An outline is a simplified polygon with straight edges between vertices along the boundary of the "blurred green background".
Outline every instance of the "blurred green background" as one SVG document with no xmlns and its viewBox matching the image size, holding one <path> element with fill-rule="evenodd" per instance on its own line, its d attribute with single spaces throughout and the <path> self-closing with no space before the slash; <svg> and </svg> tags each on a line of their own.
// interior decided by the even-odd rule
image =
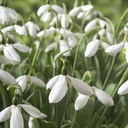
<svg viewBox="0 0 128 128">
<path fill-rule="evenodd" d="M 106 17 L 111 19 L 114 24 L 117 24 L 120 18 L 123 13 L 128 7 L 128 0 L 90 0 L 93 5 L 103 12 L 103 13 Z M 9 6 L 11 6 L 13 8 L 19 13 L 27 20 L 27 19 L 33 11 L 36 13 L 38 8 L 42 5 L 44 5 L 47 1 L 48 0 L 8 0 L 9 2 L 8 1 Z M 62 5 L 62 3 L 65 3 L 67 5 L 67 9 L 69 10 L 74 7 L 73 6 L 75 1 L 76 0 L 49 0 L 50 3 L 52 4 L 56 2 L 58 5 Z M 87 4 L 88 2 L 88 0 L 77 0 L 78 1 L 78 5 L 82 4 L 80 3 Z"/>
</svg>

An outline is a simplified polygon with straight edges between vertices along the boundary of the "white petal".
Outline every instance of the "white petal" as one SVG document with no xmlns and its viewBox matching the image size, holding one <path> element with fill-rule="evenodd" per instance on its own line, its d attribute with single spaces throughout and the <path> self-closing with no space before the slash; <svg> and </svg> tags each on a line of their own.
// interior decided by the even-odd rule
<svg viewBox="0 0 128 128">
<path fill-rule="evenodd" d="M 57 5 L 53 5 L 51 6 L 54 11 L 58 13 L 65 13 L 64 9 L 61 7 Z"/>
<path fill-rule="evenodd" d="M 51 12 L 47 12 L 45 13 L 40 17 L 41 21 L 46 22 L 47 22 L 51 19 L 52 13 Z"/>
<path fill-rule="evenodd" d="M 85 56 L 86 57 L 90 57 L 94 56 L 98 49 L 100 41 L 98 40 L 94 40 L 90 42 L 89 42 L 86 47 L 85 54 L 84 52 Z"/>
<path fill-rule="evenodd" d="M 31 116 L 35 118 L 40 118 L 41 114 L 41 113 L 37 108 L 30 105 L 22 104 L 19 105 Z"/>
<path fill-rule="evenodd" d="M 12 105 L 12 112 L 10 120 L 10 128 L 24 128 L 24 124 L 22 114 L 21 114 L 19 106 L 16 106 Z"/>
<path fill-rule="evenodd" d="M 28 30 L 30 36 L 36 36 L 37 35 L 37 31 L 39 31 L 39 26 L 36 24 L 30 21 L 28 21 L 25 25 L 25 26 Z"/>
<path fill-rule="evenodd" d="M 25 90 L 27 82 L 27 76 L 25 75 L 23 76 L 21 76 L 16 79 L 16 80 L 19 86 L 20 84 L 22 92 Z"/>
<path fill-rule="evenodd" d="M 6 27 L 2 29 L 1 28 L 1 32 L 4 34 L 7 34 L 7 32 L 14 30 L 14 26 L 10 26 Z"/>
<path fill-rule="evenodd" d="M 73 48 L 74 47 L 77 45 L 77 41 L 75 37 L 74 36 L 70 36 L 68 39 L 68 42 L 69 46 Z"/>
<path fill-rule="evenodd" d="M 90 30 L 92 28 L 97 26 L 99 20 L 97 18 L 91 21 L 85 26 L 84 31 L 86 32 Z"/>
<path fill-rule="evenodd" d="M 36 77 L 32 76 L 30 76 L 30 78 L 31 82 L 32 82 L 36 85 L 40 87 L 45 87 L 45 83 L 40 79 Z"/>
<path fill-rule="evenodd" d="M 21 61 L 20 57 L 17 53 L 13 47 L 9 46 L 5 46 L 4 49 L 4 53 L 5 57 L 9 59 L 10 60 L 14 61 L 15 62 L 20 62 Z"/>
<path fill-rule="evenodd" d="M 104 49 L 108 48 L 110 45 L 107 43 L 102 41 L 101 44 Z"/>
<path fill-rule="evenodd" d="M 55 48 L 56 44 L 57 43 L 52 43 L 46 47 L 45 52 L 48 52 Z"/>
<path fill-rule="evenodd" d="M 128 80 L 122 84 L 118 90 L 118 94 L 120 95 L 123 95 L 128 94 Z"/>
<path fill-rule="evenodd" d="M 29 48 L 27 46 L 17 43 L 12 45 L 12 46 L 18 50 L 22 52 L 29 52 Z"/>
<path fill-rule="evenodd" d="M 80 12 L 81 8 L 80 7 L 76 7 L 72 9 L 69 13 L 70 16 L 75 16 Z"/>
<path fill-rule="evenodd" d="M 105 92 L 95 87 L 93 87 L 95 94 L 100 102 L 104 104 L 105 105 L 109 106 L 113 106 L 114 105 L 114 101 L 113 101 L 112 97 Z"/>
<path fill-rule="evenodd" d="M 79 95 L 76 100 L 75 103 L 75 110 L 79 110 L 83 108 L 87 103 L 90 97 L 85 95 L 79 94 Z"/>
<path fill-rule="evenodd" d="M 61 17 L 61 26 L 64 28 L 68 28 L 69 24 L 68 17 L 66 14 L 62 14 Z"/>
<path fill-rule="evenodd" d="M 60 52 L 64 52 L 65 51 L 70 50 L 70 48 L 68 44 L 63 40 L 59 40 L 60 45 L 59 49 L 60 47 Z M 70 51 L 67 52 L 62 55 L 66 56 L 70 56 Z"/>
<path fill-rule="evenodd" d="M 52 89 L 53 87 L 59 79 L 61 75 L 56 75 L 58 76 L 55 76 L 51 79 L 49 80 L 46 86 L 47 89 Z"/>
<path fill-rule="evenodd" d="M 95 7 L 93 5 L 89 4 L 87 5 L 81 6 L 81 9 L 84 11 L 89 11 L 93 9 Z"/>
<path fill-rule="evenodd" d="M 49 98 L 49 102 L 52 103 L 56 103 L 60 101 L 61 99 L 62 101 L 62 98 L 66 95 L 67 89 L 66 77 L 62 75 L 59 77 L 59 79 L 55 85 L 53 87 L 50 93 Z"/>
<path fill-rule="evenodd" d="M 71 77 L 72 76 L 68 76 L 71 81 L 73 87 L 80 93 L 84 95 L 89 95 L 89 96 L 93 94 L 93 91 L 91 87 L 86 83 L 79 79 Z"/>
<path fill-rule="evenodd" d="M 10 106 L 6 108 L 0 112 L 0 122 L 3 122 L 10 118 L 11 112 L 11 106 Z"/>
<path fill-rule="evenodd" d="M 124 46 L 124 43 L 120 43 L 118 44 L 112 45 L 107 48 L 106 48 L 105 52 L 112 56 L 114 56 L 119 52 L 122 50 L 123 50 Z"/>
<path fill-rule="evenodd" d="M 0 55 L 0 63 L 4 64 L 8 64 L 12 62 L 4 56 L 2 55 Z"/>
<path fill-rule="evenodd" d="M 28 126 L 30 128 L 34 128 L 33 120 L 34 118 L 33 117 L 29 117 Z"/>
<path fill-rule="evenodd" d="M 83 12 L 80 12 L 77 16 L 78 19 L 82 19 L 85 15 L 87 13 Z"/>
<path fill-rule="evenodd" d="M 51 5 L 48 4 L 44 5 L 40 7 L 39 8 L 37 12 L 37 15 L 40 16 L 44 13 L 47 12 L 50 7 L 50 6 Z"/>
<path fill-rule="evenodd" d="M 27 31 L 25 27 L 25 26 L 14 25 L 14 28 L 17 33 L 21 35 L 27 35 Z"/>
<path fill-rule="evenodd" d="M 5 71 L 0 69 L 0 80 L 4 83 L 8 85 L 16 83 L 16 81 L 14 77 L 9 73 Z"/>
</svg>

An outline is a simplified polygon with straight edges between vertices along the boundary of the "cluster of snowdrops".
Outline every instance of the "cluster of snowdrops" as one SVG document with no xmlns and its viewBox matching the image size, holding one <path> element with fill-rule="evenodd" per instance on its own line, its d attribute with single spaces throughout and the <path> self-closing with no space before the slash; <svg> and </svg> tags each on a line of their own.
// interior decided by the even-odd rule
<svg viewBox="0 0 128 128">
<path fill-rule="evenodd" d="M 128 44 L 127 40 L 128 30 L 128 22 L 125 22 L 117 32 L 115 32 L 115 28 L 113 24 L 109 19 L 105 18 L 101 11 L 97 10 L 92 4 L 78 5 L 69 11 L 68 12 L 65 5 L 61 6 L 54 4 L 47 4 L 39 7 L 39 9 L 34 14 L 30 16 L 28 21 L 24 22 L 23 16 L 20 15 L 13 9 L 4 5 L 0 5 L 0 60 L 1 66 L 0 73 L 1 87 L 0 95 L 2 99 L 0 109 L 1 109 L 0 116 L 1 127 L 7 127 L 7 124 L 1 123 L 7 121 L 10 117 L 10 122 L 9 124 L 10 128 L 24 128 L 25 126 L 31 128 L 37 127 L 38 121 L 43 120 L 44 122 L 51 121 L 57 124 L 55 125 L 66 127 L 66 112 L 68 104 L 72 103 L 76 112 L 81 110 L 87 106 L 89 101 L 94 99 L 101 103 L 100 106 L 106 106 L 107 110 L 110 106 L 114 106 L 114 95 L 124 95 L 128 93 L 128 81 L 126 80 L 114 88 L 114 92 L 112 94 L 108 94 L 105 89 L 114 65 L 112 61 L 112 68 L 104 75 L 104 79 L 101 83 L 104 85 L 98 87 L 95 83 L 91 70 L 93 64 L 101 57 L 98 55 L 103 53 L 103 58 L 106 59 L 105 66 L 109 59 L 114 59 L 114 63 L 121 52 L 125 58 L 124 62 L 128 63 Z M 42 97 L 42 105 L 40 108 L 30 100 L 35 97 L 36 89 L 45 94 L 40 94 Z M 56 120 L 60 117 L 55 114 L 59 114 L 59 109 L 57 109 L 57 105 L 59 102 L 66 106 L 60 123 Z M 94 77 L 100 77 L 99 73 L 98 66 L 94 67 L 97 75 Z M 105 115 L 102 115 L 97 125 L 104 124 L 102 119 Z M 43 108 L 43 104 L 46 104 L 48 108 L 46 113 Z M 75 113 L 73 117 L 74 120 L 70 120 L 69 125 L 75 125 L 70 122 L 75 122 Z M 6 96 L 9 96 L 11 101 L 8 102 Z M 28 122 L 28 126 L 24 124 L 24 120 Z M 43 95 L 47 99 L 43 101 Z M 26 94 L 30 98 L 26 99 Z M 33 87 L 34 92 L 30 91 Z M 35 100 L 39 101 L 36 96 Z M 114 37 L 118 35 L 118 39 Z M 36 18 L 39 18 L 38 23 Z M 76 120 L 77 127 L 79 127 L 78 125 Z M 52 108 L 48 107 L 52 105 Z M 37 122 L 34 122 L 35 118 Z M 53 114 L 48 114 L 49 112 Z M 53 116 L 49 118 L 50 115 Z"/>
</svg>

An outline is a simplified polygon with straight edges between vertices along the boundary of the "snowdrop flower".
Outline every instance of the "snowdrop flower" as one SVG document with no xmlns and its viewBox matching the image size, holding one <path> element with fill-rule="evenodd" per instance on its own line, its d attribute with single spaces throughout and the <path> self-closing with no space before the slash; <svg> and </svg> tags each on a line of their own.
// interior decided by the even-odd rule
<svg viewBox="0 0 128 128">
<path fill-rule="evenodd" d="M 105 21 L 99 18 L 96 18 L 94 19 L 87 24 L 84 29 L 85 33 L 86 32 L 95 27 L 99 27 L 103 29 L 106 25 L 106 29 L 109 31 L 111 31 L 112 30 L 109 24 Z"/>
<path fill-rule="evenodd" d="M 47 37 L 47 36 L 55 34 L 58 30 L 56 28 L 52 27 L 50 27 L 50 28 L 39 32 L 37 35 L 37 37 Z"/>
<path fill-rule="evenodd" d="M 53 5 L 48 4 L 44 5 L 40 7 L 39 8 L 37 12 L 37 15 L 40 16 L 41 21 L 46 22 L 50 21 L 52 18 L 53 17 L 57 14 L 55 13 L 61 13 L 61 14 L 65 12 L 63 8 L 57 5 Z"/>
<path fill-rule="evenodd" d="M 34 128 L 33 120 L 34 118 L 30 116 L 29 118 L 28 125 L 29 128 Z"/>
<path fill-rule="evenodd" d="M 38 25 L 31 21 L 27 21 L 29 22 L 25 23 L 25 27 L 26 27 L 30 36 L 36 36 L 38 31 L 40 30 Z"/>
<path fill-rule="evenodd" d="M 117 93 L 120 95 L 124 95 L 128 94 L 128 80 L 122 84 L 119 88 Z"/>
<path fill-rule="evenodd" d="M 69 50 L 69 51 L 63 54 L 64 56 L 68 56 L 70 55 L 70 49 L 71 51 L 73 47 L 74 48 L 77 44 L 77 39 L 80 39 L 81 38 L 81 34 L 76 33 L 78 34 L 76 34 L 67 29 L 61 28 L 63 29 L 58 30 L 60 29 L 56 29 L 52 27 L 52 28 L 39 32 L 37 35 L 39 37 L 46 36 L 44 37 L 54 34 L 59 34 L 58 39 L 59 48 L 60 52 L 63 52 Z M 48 52 L 54 49 L 56 45 L 56 42 L 54 42 L 50 44 L 46 47 L 45 52 Z"/>
<path fill-rule="evenodd" d="M 0 24 L 4 25 L 5 24 L 14 23 L 18 20 L 20 19 L 19 16 L 16 11 L 8 7 L 2 6 L 0 6 Z"/>
<path fill-rule="evenodd" d="M 25 89 L 27 85 L 27 81 L 28 83 L 29 81 L 40 87 L 45 87 L 45 86 L 44 82 L 40 79 L 36 77 L 27 75 L 25 75 L 18 77 L 16 80 L 17 83 L 19 83 L 17 84 L 21 86 L 21 91 L 23 92 Z"/>
<path fill-rule="evenodd" d="M 27 37 L 27 31 L 25 27 L 26 26 L 14 25 L 14 30 L 20 35 L 26 35 Z"/>
<path fill-rule="evenodd" d="M 72 21 L 71 17 L 67 14 L 66 13 L 64 14 L 59 14 L 55 17 L 54 17 L 50 23 L 50 25 L 54 26 L 58 21 L 59 21 L 63 29 L 64 28 L 68 28 L 70 23 L 72 23 Z"/>
<path fill-rule="evenodd" d="M 21 113 L 21 108 L 31 116 L 35 118 L 39 118 L 41 117 L 46 118 L 47 116 L 39 111 L 38 109 L 30 105 L 23 104 L 20 104 L 16 105 L 12 105 L 6 108 L 0 112 L 0 122 L 3 122 L 9 119 L 10 117 L 10 128 L 24 128 L 24 124 L 23 117 Z"/>
<path fill-rule="evenodd" d="M 0 62 L 6 64 L 10 64 L 8 63 L 15 64 L 16 64 L 20 62 L 21 60 L 20 56 L 18 54 L 15 50 L 16 49 L 22 52 L 28 52 L 29 50 L 30 49 L 26 46 L 21 44 L 15 43 L 17 44 L 10 44 L 0 45 L 0 51 L 3 51 L 4 55 L 5 56 L 1 55 L 0 56 Z"/>
<path fill-rule="evenodd" d="M 91 57 L 95 55 L 99 47 L 99 46 L 105 49 L 110 45 L 108 44 L 107 43 L 102 41 L 98 39 L 95 39 L 93 40 L 87 44 L 86 48 L 85 53 L 84 52 L 85 57 Z"/>
<path fill-rule="evenodd" d="M 62 100 L 63 98 L 66 94 L 68 89 L 67 84 L 68 83 L 70 82 L 75 89 L 82 94 L 86 95 L 90 95 L 89 96 L 93 94 L 93 91 L 91 87 L 86 83 L 79 79 L 71 77 L 72 76 L 65 75 L 67 76 L 63 75 L 60 74 L 60 75 L 55 76 L 51 79 L 49 81 L 46 86 L 47 89 L 51 89 L 51 91 L 49 95 L 49 102 L 52 103 L 56 103 Z"/>
<path fill-rule="evenodd" d="M 98 89 L 98 88 L 93 86 L 92 89 L 93 89 L 93 93 L 98 99 L 101 103 L 107 106 L 113 106 L 114 105 L 114 101 L 113 101 L 112 97 L 105 92 L 100 89 Z M 90 96 L 85 95 L 81 94 L 80 93 L 75 102 L 75 110 L 80 110 L 81 109 L 88 103 Z"/>
<path fill-rule="evenodd" d="M 108 40 L 106 41 L 110 44 L 116 43 L 113 41 L 115 41 L 113 35 L 110 31 L 107 30 L 107 28 L 104 28 L 102 29 L 98 32 L 99 37 L 100 35 L 100 40 L 104 40 L 104 38 Z M 96 36 L 96 34 L 94 37 L 95 40 Z"/>
</svg>

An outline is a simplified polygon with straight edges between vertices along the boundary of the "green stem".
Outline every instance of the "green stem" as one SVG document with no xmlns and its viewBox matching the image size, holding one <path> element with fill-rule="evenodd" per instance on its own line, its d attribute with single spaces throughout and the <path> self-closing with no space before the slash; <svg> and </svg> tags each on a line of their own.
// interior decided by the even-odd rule
<svg viewBox="0 0 128 128">
<path fill-rule="evenodd" d="M 117 57 L 114 57 L 111 63 L 111 65 L 108 72 L 104 82 L 103 85 L 103 89 L 105 89 L 106 84 L 109 78 L 113 68 L 115 63 L 115 61 Z"/>
<path fill-rule="evenodd" d="M 124 81 L 128 75 L 128 67 L 123 74 L 122 78 L 120 79 L 119 83 L 114 91 L 112 95 L 112 99 L 114 97 L 117 91 L 120 86 Z M 105 109 L 102 114 L 100 118 L 98 124 L 97 122 L 97 127 L 103 120 L 103 118 L 107 111 L 108 107 L 107 105 L 105 108 Z"/>
<path fill-rule="evenodd" d="M 5 89 L 3 85 L 1 83 L 0 88 L 1 92 L 3 101 L 3 106 L 5 109 L 8 105 L 7 106 L 7 101 Z"/>
</svg>

